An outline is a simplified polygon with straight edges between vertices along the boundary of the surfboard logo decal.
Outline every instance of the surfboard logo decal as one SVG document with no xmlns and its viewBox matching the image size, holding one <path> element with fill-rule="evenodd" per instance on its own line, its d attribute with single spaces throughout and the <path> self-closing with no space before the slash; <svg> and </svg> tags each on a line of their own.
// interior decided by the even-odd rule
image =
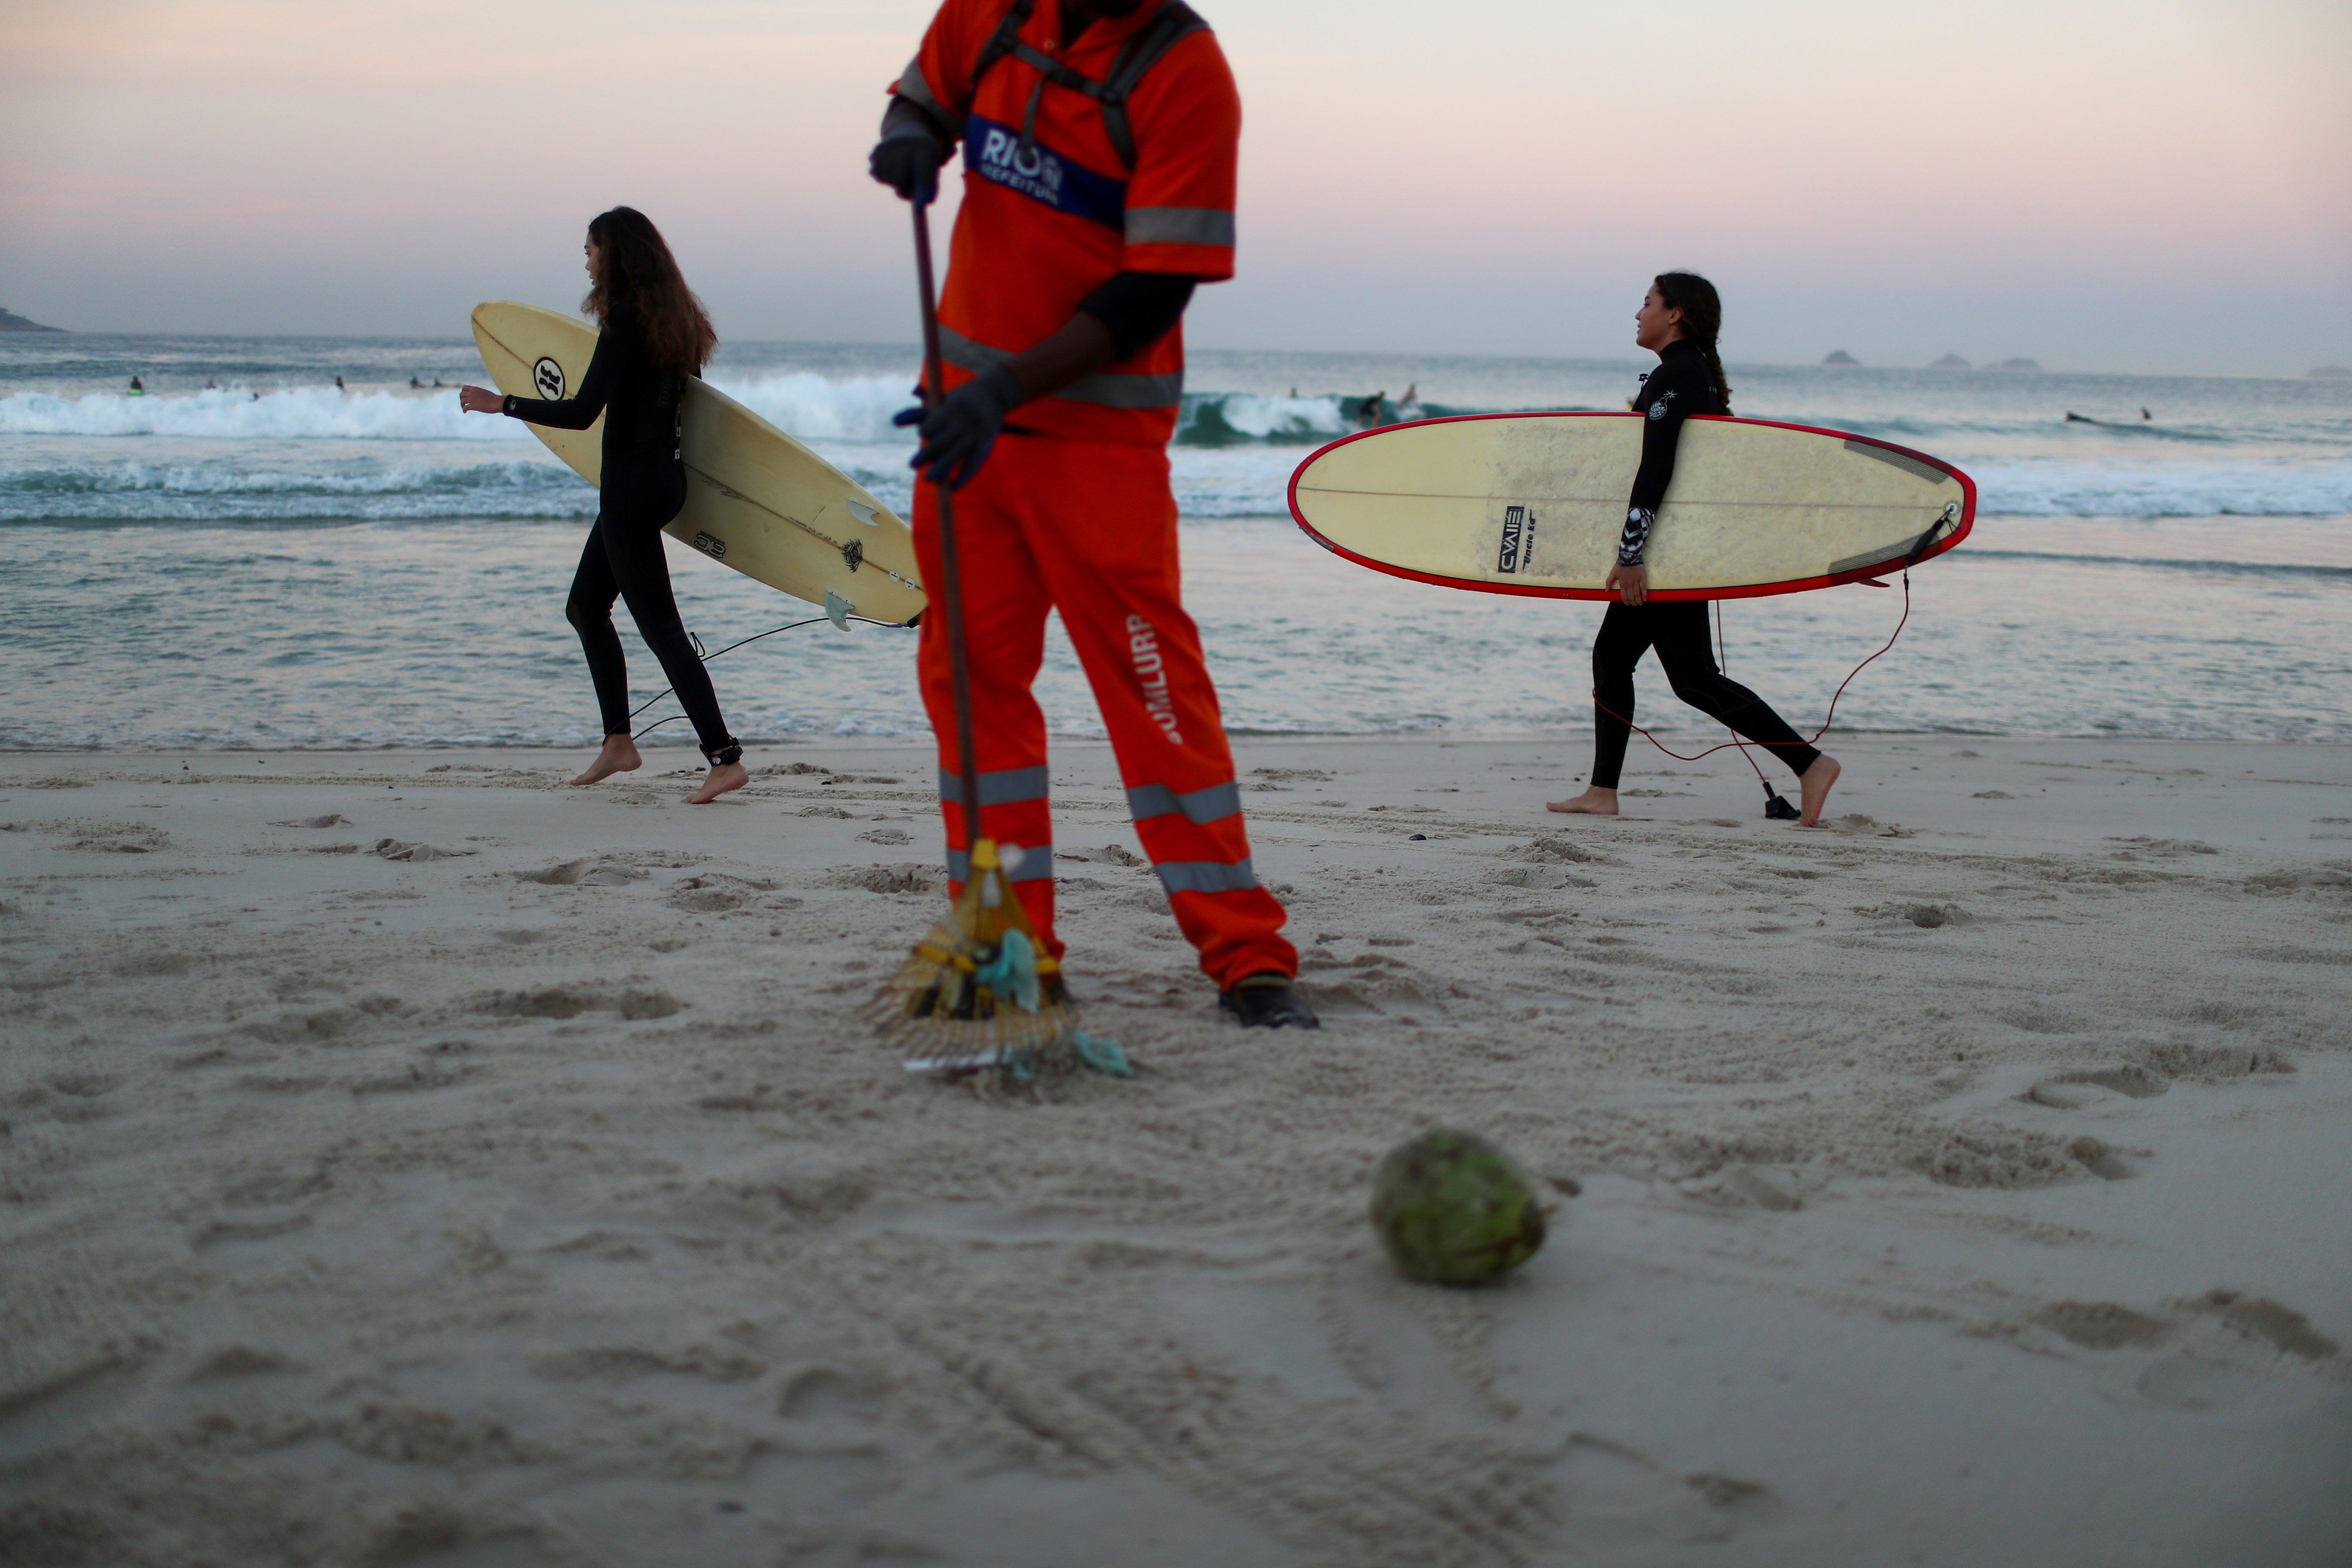
<svg viewBox="0 0 2352 1568">
<path fill-rule="evenodd" d="M 724 560 L 727 547 L 724 542 L 704 531 L 698 531 L 692 542 L 693 545 L 717 560 Z"/>
<path fill-rule="evenodd" d="M 532 373 L 532 382 L 541 398 L 551 401 L 563 400 L 565 388 L 565 375 L 562 365 L 551 356 L 541 356 L 535 363 Z"/>
<path fill-rule="evenodd" d="M 1526 507 L 1514 505 L 1505 510 L 1497 566 L 1500 573 L 1512 574 L 1519 571 L 1528 531 Z"/>
</svg>

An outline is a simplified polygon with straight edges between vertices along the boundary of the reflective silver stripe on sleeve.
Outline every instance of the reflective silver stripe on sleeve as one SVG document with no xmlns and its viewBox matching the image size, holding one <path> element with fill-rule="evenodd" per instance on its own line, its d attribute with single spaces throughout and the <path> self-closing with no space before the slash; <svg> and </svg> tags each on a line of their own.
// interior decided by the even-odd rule
<svg viewBox="0 0 2352 1568">
<path fill-rule="evenodd" d="M 1005 873 L 1007 879 L 1015 882 L 1050 879 L 1053 875 L 1053 854 L 1050 844 L 1021 847 L 1024 852 L 1020 865 Z M 969 851 L 950 849 L 946 854 L 947 871 L 950 880 L 961 883 L 968 879 L 970 867 Z"/>
<path fill-rule="evenodd" d="M 1132 207 L 1126 209 L 1124 237 L 1128 245 L 1165 243 L 1230 247 L 1235 244 L 1234 215 L 1231 210 L 1181 207 Z"/>
<path fill-rule="evenodd" d="M 1242 810 L 1237 782 L 1232 781 L 1181 795 L 1162 784 L 1129 787 L 1126 793 L 1132 817 L 1139 822 L 1157 816 L 1180 814 L 1194 824 L 1207 824 L 1237 815 Z"/>
<path fill-rule="evenodd" d="M 1045 764 L 1030 767 L 982 773 L 979 777 L 981 804 L 983 807 L 1045 798 L 1049 792 L 1049 770 Z M 940 799 L 944 802 L 960 802 L 961 798 L 961 777 L 944 769 L 940 770 Z"/>
<path fill-rule="evenodd" d="M 1161 862 L 1154 867 L 1165 890 L 1171 894 L 1181 891 L 1210 893 L 1252 889 L 1258 886 L 1250 859 L 1229 864 L 1209 861 Z"/>
<path fill-rule="evenodd" d="M 1118 408 L 1148 408 L 1177 405 L 1181 400 L 1183 374 L 1181 370 L 1162 376 L 1104 371 L 1089 374 L 1049 395 Z M 943 325 L 940 328 L 942 357 L 948 363 L 977 373 L 1013 357 L 1010 352 L 974 342 Z"/>
<path fill-rule="evenodd" d="M 911 61 L 897 85 L 896 92 L 932 114 L 961 137 L 964 118 L 945 108 L 931 91 L 920 70 L 919 60 Z"/>
</svg>

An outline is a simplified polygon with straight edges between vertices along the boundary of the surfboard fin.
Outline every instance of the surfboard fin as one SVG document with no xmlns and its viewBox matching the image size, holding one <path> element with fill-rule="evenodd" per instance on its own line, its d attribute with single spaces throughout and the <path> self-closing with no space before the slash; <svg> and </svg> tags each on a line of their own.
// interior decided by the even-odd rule
<svg viewBox="0 0 2352 1568">
<path fill-rule="evenodd" d="M 853 602 L 847 600 L 833 590 L 827 590 L 824 607 L 826 615 L 839 629 L 847 630 L 847 616 L 855 612 L 856 607 Z"/>
</svg>

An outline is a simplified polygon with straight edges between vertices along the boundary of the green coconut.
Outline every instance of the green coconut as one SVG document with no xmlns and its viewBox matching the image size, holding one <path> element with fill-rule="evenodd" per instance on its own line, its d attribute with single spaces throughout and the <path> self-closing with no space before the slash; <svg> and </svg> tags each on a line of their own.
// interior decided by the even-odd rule
<svg viewBox="0 0 2352 1568">
<path fill-rule="evenodd" d="M 1474 1134 L 1442 1129 L 1429 1131 L 1394 1149 L 1381 1163 L 1375 1176 L 1370 1218 L 1391 1258 L 1404 1273 L 1421 1281 L 1471 1286 L 1491 1281 L 1534 1255 L 1546 1237 L 1545 1213 L 1533 1183 L 1500 1149 Z"/>
</svg>

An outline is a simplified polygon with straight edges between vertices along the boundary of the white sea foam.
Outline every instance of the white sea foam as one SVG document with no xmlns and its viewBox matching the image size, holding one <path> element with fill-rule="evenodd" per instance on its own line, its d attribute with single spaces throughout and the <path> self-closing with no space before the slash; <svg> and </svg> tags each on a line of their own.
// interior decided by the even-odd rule
<svg viewBox="0 0 2352 1568">
<path fill-rule="evenodd" d="M 79 463 L 0 469 L 0 521 L 164 521 L 231 522 L 466 518 L 495 519 L 562 518 L 593 514 L 596 492 L 562 465 L 536 457 L 505 460 L 343 464 L 324 471 L 214 461 Z"/>
<path fill-rule="evenodd" d="M 714 376 L 712 384 L 803 441 L 908 441 L 908 434 L 891 425 L 892 416 L 914 405 L 911 374 L 908 377 L 869 376 L 835 379 L 810 373 L 791 373 L 740 381 Z"/>
<path fill-rule="evenodd" d="M 331 388 L 289 388 L 257 393 L 239 386 L 174 395 L 130 396 L 108 392 L 65 397 L 39 391 L 0 395 L 0 436 L 168 437 L 223 440 L 383 439 L 400 440 L 530 439 L 513 422 L 463 413 L 453 389 L 430 394 L 402 392 L 341 392 Z"/>
<path fill-rule="evenodd" d="M 1348 427 L 1342 415 L 1340 399 L 1335 396 L 1294 396 L 1212 392 L 1187 398 L 1178 434 L 1179 440 L 1212 441 L 1237 437 L 1265 440 L 1301 441 L 1328 439 Z"/>
<path fill-rule="evenodd" d="M 455 517 L 556 517 L 593 510 L 593 502 L 515 422 L 463 414 L 453 393 L 295 387 L 259 392 L 238 386 L 173 395 L 0 393 L 0 434 L 55 447 L 23 451 L 18 467 L 0 467 L 0 521 Z M 2162 518 L 2181 516 L 2328 517 L 2352 515 L 2352 462 L 2300 434 L 2295 455 L 2250 456 L 2245 446 L 2205 458 L 2155 440 L 2165 432 L 2124 426 L 2125 436 L 2147 436 L 2147 457 L 2011 456 L 2021 442 L 2113 441 L 2113 432 L 2003 414 L 1979 427 L 1949 416 L 1841 421 L 1852 427 L 1891 431 L 1956 461 L 1976 479 L 1987 515 Z M 1350 428 L 1344 397 L 1208 390 L 1187 395 L 1171 458 L 1180 503 L 1189 517 L 1283 515 L 1288 474 L 1309 448 Z M 912 437 L 890 419 L 911 402 L 909 374 L 845 374 L 789 369 L 715 375 L 711 384 L 823 453 L 897 506 L 905 500 L 904 461 Z M 382 443 L 400 459 L 355 465 L 352 443 Z M 2285 441 L 2276 422 L 2247 432 L 2247 440 Z"/>
<path fill-rule="evenodd" d="M 1969 469 L 1979 489 L 1979 510 L 1987 513 L 2032 516 L 2135 517 L 2248 516 L 2316 517 L 2352 514 L 2352 462 L 2321 462 L 2180 466 L 2107 466 L 1987 463 Z"/>
<path fill-rule="evenodd" d="M 0 436 L 163 437 L 221 440 L 467 440 L 530 438 L 515 422 L 464 413 L 454 388 L 429 393 L 294 388 L 264 391 L 230 387 L 174 395 L 91 393 L 71 397 L 39 391 L 0 395 Z M 808 372 L 740 380 L 715 376 L 710 384 L 802 439 L 889 440 L 902 438 L 889 416 L 913 402 L 908 379 L 875 376 L 833 379 Z"/>
</svg>

